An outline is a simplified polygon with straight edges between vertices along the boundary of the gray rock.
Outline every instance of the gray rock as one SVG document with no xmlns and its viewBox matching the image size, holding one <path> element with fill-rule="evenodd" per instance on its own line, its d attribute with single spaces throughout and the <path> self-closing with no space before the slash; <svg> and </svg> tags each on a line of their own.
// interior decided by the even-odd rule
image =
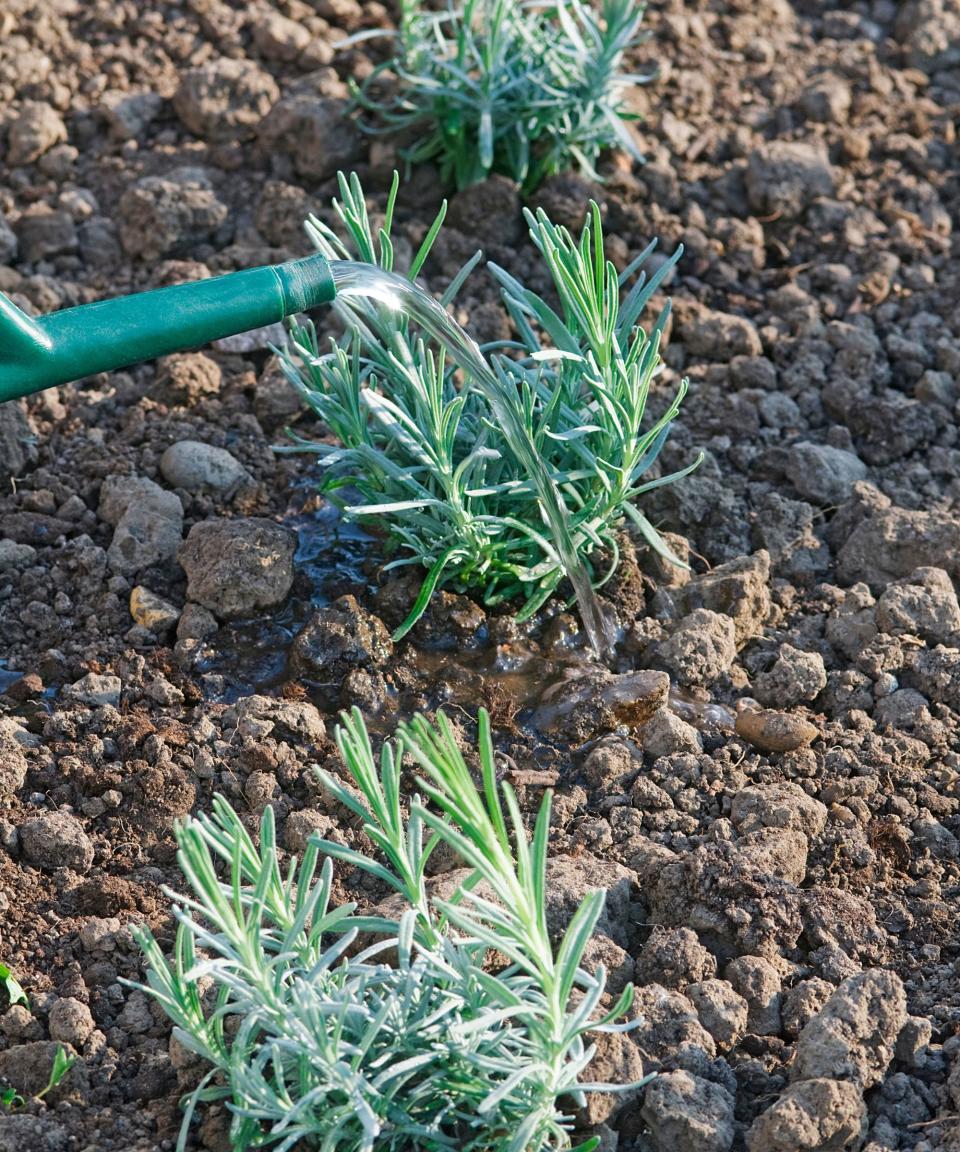
<svg viewBox="0 0 960 1152">
<path fill-rule="evenodd" d="M 657 645 L 653 656 L 654 662 L 663 668 L 681 685 L 708 685 L 729 670 L 736 658 L 735 625 L 729 617 L 700 607 L 683 618 L 666 641 Z"/>
<path fill-rule="evenodd" d="M 182 76 L 173 101 L 174 109 L 183 123 L 191 132 L 212 143 L 223 143 L 251 138 L 264 118 L 278 99 L 280 92 L 273 78 L 252 61 L 222 57 L 200 67 L 187 70 Z"/>
<path fill-rule="evenodd" d="M 681 753 L 700 753 L 704 745 L 699 731 L 682 719 L 668 707 L 659 709 L 639 730 L 637 738 L 645 753 L 655 758 Z"/>
<path fill-rule="evenodd" d="M 638 1082 L 644 1075 L 643 1061 L 640 1054 L 628 1035 L 613 1033 L 596 1033 L 591 1038 L 591 1042 L 596 1044 L 596 1052 L 583 1078 L 593 1082 L 625 1085 Z M 585 1107 L 578 1116 L 578 1126 L 594 1128 L 622 1113 L 629 1115 L 636 1111 L 642 1088 L 620 1093 L 588 1093 Z"/>
<path fill-rule="evenodd" d="M 164 106 L 164 99 L 157 93 L 150 91 L 132 92 L 108 90 L 103 96 L 98 110 L 106 122 L 110 135 L 114 140 L 125 141 L 142 137 L 149 125 L 158 117 Z"/>
<path fill-rule="evenodd" d="M 777 213 L 787 218 L 798 216 L 815 198 L 832 195 L 835 185 L 833 170 L 822 146 L 801 142 L 775 140 L 763 144 L 751 152 L 746 173 L 746 186 L 751 209 L 762 216 Z"/>
<path fill-rule="evenodd" d="M 24 212 L 16 223 L 15 230 L 18 239 L 20 259 L 29 265 L 66 253 L 76 251 L 78 240 L 75 222 L 70 213 L 60 210 L 51 210 L 44 205 L 36 205 Z"/>
<path fill-rule="evenodd" d="M 183 520 L 183 507 L 177 495 L 164 489 L 148 478 L 130 475 L 112 474 L 104 479 L 100 490 L 98 512 L 100 519 L 116 527 L 132 505 L 145 507 L 171 520 Z"/>
<path fill-rule="evenodd" d="M 84 677 L 63 689 L 62 696 L 76 703 L 97 707 L 106 705 L 117 706 L 120 700 L 122 685 L 120 676 L 88 673 Z"/>
<path fill-rule="evenodd" d="M 819 653 L 802 651 L 784 642 L 780 648 L 778 659 L 769 670 L 758 675 L 754 684 L 755 695 L 762 704 L 786 708 L 791 708 L 814 699 L 827 686 L 827 674 L 823 658 Z"/>
<path fill-rule="evenodd" d="M 286 528 L 262 517 L 231 520 L 211 520 L 195 524 L 178 551 L 178 558 L 188 577 L 187 598 L 207 608 L 221 619 L 249 616 L 258 610 L 280 604 L 290 591 L 294 577 L 293 559 L 296 548 L 296 534 Z"/>
<path fill-rule="evenodd" d="M 357 158 L 359 137 L 348 116 L 348 100 L 303 94 L 287 96 L 276 103 L 260 126 L 259 139 L 266 151 L 284 153 L 290 156 L 295 170 L 300 176 L 319 181 L 331 177 L 341 168 L 348 168 Z"/>
<path fill-rule="evenodd" d="M 0 727 L 0 797 L 7 798 L 18 792 L 24 785 L 28 768 L 28 762 L 21 745 L 11 733 Z"/>
<path fill-rule="evenodd" d="M 221 492 L 228 492 L 251 479 L 249 473 L 227 450 L 198 441 L 187 440 L 177 442 L 166 449 L 160 460 L 160 470 L 165 480 L 174 487 L 192 491 L 203 488 Z"/>
<path fill-rule="evenodd" d="M 304 410 L 304 402 L 280 368 L 278 359 L 274 355 L 268 362 L 258 381 L 254 401 L 254 412 L 259 423 L 266 432 L 271 433 L 289 423 Z"/>
<path fill-rule="evenodd" d="M 764 550 L 759 550 L 751 556 L 739 558 L 720 565 L 708 573 L 693 580 L 672 594 L 680 611 L 686 614 L 700 607 L 728 616 L 733 620 L 737 647 L 741 647 L 749 638 L 760 635 L 771 608 L 769 587 L 770 571 L 770 555 Z"/>
<path fill-rule="evenodd" d="M 950 576 L 942 568 L 927 567 L 916 569 L 910 576 L 887 587 L 877 602 L 875 616 L 879 631 L 893 635 L 907 634 L 919 637 L 932 645 L 940 644 L 955 645 L 960 637 L 960 605 Z"/>
<path fill-rule="evenodd" d="M 730 819 L 740 834 L 745 835 L 763 828 L 775 828 L 797 830 L 810 838 L 819 835 L 825 827 L 828 811 L 825 805 L 807 794 L 799 785 L 786 781 L 777 783 L 750 785 L 736 793 L 731 804 Z"/>
<path fill-rule="evenodd" d="M 601 859 L 588 852 L 583 852 L 577 856 L 556 855 L 549 859 L 547 867 L 546 902 L 547 929 L 553 941 L 559 941 L 584 897 L 589 893 L 604 890 L 606 894 L 606 902 L 597 923 L 596 932 L 620 944 L 626 943 L 631 916 L 631 903 L 634 892 L 635 876 L 627 867 L 614 861 Z"/>
<path fill-rule="evenodd" d="M 100 268 L 116 266 L 122 258 L 122 249 L 119 239 L 118 230 L 114 221 L 105 217 L 95 216 L 80 225 L 78 232 L 78 243 L 81 256 L 85 263 Z"/>
<path fill-rule="evenodd" d="M 311 837 L 331 839 L 336 837 L 336 826 L 331 817 L 311 809 L 306 809 L 289 814 L 284 820 L 283 843 L 287 851 L 300 857 L 306 849 Z"/>
<path fill-rule="evenodd" d="M 179 640 L 204 640 L 216 634 L 219 629 L 219 625 L 215 617 L 209 610 L 198 604 L 188 602 L 184 607 L 177 625 L 177 636 Z"/>
<path fill-rule="evenodd" d="M 8 140 L 8 151 L 4 162 L 11 167 L 33 163 L 55 145 L 67 140 L 67 131 L 62 116 L 50 105 L 43 102 L 28 101 L 23 105 L 19 114 L 10 126 Z"/>
<path fill-rule="evenodd" d="M 748 1003 L 727 980 L 707 979 L 686 987 L 685 994 L 695 1006 L 701 1023 L 713 1038 L 720 1049 L 731 1049 L 746 1034 L 748 1025 Z"/>
<path fill-rule="evenodd" d="M 27 566 L 32 563 L 36 556 L 36 549 L 27 544 L 21 544 L 7 538 L 0 538 L 0 572 L 6 572 Z"/>
<path fill-rule="evenodd" d="M 905 992 L 900 978 L 890 971 L 872 969 L 844 980 L 817 1015 L 805 1026 L 798 1039 L 790 1077 L 794 1081 L 822 1078 L 851 1081 L 862 1091 L 880 1082 L 893 1057 L 897 1037 L 907 1018 Z"/>
<path fill-rule="evenodd" d="M 12 264 L 18 255 L 19 243 L 16 233 L 6 219 L 2 212 L 0 212 L 0 267 Z"/>
<path fill-rule="evenodd" d="M 309 701 L 289 701 L 258 695 L 251 695 L 240 699 L 224 712 L 223 723 L 225 728 L 235 728 L 240 735 L 255 735 L 259 738 L 271 734 L 282 740 L 291 741 L 301 748 L 306 745 L 323 743 L 326 735 L 325 724 L 317 708 Z"/>
<path fill-rule="evenodd" d="M 812 977 L 798 983 L 784 993 L 782 1008 L 783 1031 L 789 1037 L 795 1038 L 812 1018 L 821 1011 L 834 990 L 834 986 L 827 981 L 818 977 Z"/>
<path fill-rule="evenodd" d="M 147 478 L 112 474 L 105 479 L 101 487 L 98 515 L 108 523 L 115 525 L 114 535 L 107 554 L 108 564 L 112 570 L 124 575 L 134 575 L 145 568 L 170 561 L 175 557 L 182 536 L 183 508 L 176 494 L 165 490 Z"/>
<path fill-rule="evenodd" d="M 777 1102 L 756 1118 L 747 1133 L 746 1144 L 748 1152 L 849 1152 L 860 1147 L 866 1136 L 868 1124 L 867 1109 L 861 1093 L 855 1084 L 846 1081 L 823 1078 L 792 1084 Z"/>
<path fill-rule="evenodd" d="M 699 1066 L 716 1056 L 716 1046 L 713 1038 L 700 1022 L 695 1005 L 685 996 L 655 983 L 637 988 L 634 1003 L 636 1018 L 642 1021 L 637 1028 L 627 1033 L 644 1056 L 649 1067 L 658 1068 L 667 1063 L 673 1067 L 688 1065 Z"/>
<path fill-rule="evenodd" d="M 842 76 L 832 72 L 826 72 L 816 77 L 802 92 L 798 101 L 800 109 L 808 120 L 821 123 L 843 124 L 847 121 L 852 103 L 852 95 L 850 86 Z"/>
<path fill-rule="evenodd" d="M 854 483 L 866 479 L 867 467 L 855 454 L 825 445 L 804 441 L 792 445 L 789 449 L 784 471 L 802 497 L 816 504 L 826 506 L 838 504 L 849 498 L 852 492 Z"/>
<path fill-rule="evenodd" d="M 92 843 L 78 820 L 65 811 L 56 811 L 26 820 L 19 828 L 21 850 L 27 862 L 39 868 L 52 871 L 61 868 L 69 868 L 77 872 L 86 873 L 94 861 L 94 849 Z"/>
<path fill-rule="evenodd" d="M 772 963 L 763 956 L 739 956 L 728 964 L 724 973 L 725 978 L 746 1001 L 748 1006 L 748 1031 L 756 1036 L 779 1035 L 782 1027 L 781 1011 L 782 997 L 782 981 L 779 973 Z"/>
<path fill-rule="evenodd" d="M 0 405 L 0 483 L 4 483 L 21 474 L 25 467 L 37 459 L 37 450 L 34 442 L 35 436 L 22 401 L 10 401 Z"/>
<path fill-rule="evenodd" d="M 676 1152 L 680 1148 L 686 1152 L 728 1152 L 735 1136 L 734 1114 L 734 1099 L 722 1086 L 683 1071 L 662 1073 L 647 1087 L 640 1114 L 649 1128 L 651 1146 L 654 1152 Z"/>
<path fill-rule="evenodd" d="M 120 239 L 126 254 L 150 261 L 187 252 L 197 244 L 210 239 L 221 230 L 229 218 L 229 209 L 217 196 L 209 177 L 202 169 L 182 166 L 163 176 L 148 176 L 140 179 L 122 195 L 118 207 L 118 220 Z"/>
<path fill-rule="evenodd" d="M 862 581 L 872 588 L 881 588 L 910 574 L 920 567 L 943 567 L 953 578 L 960 578 L 960 523 L 955 516 L 944 512 L 911 510 L 895 507 L 881 508 L 859 521 L 840 548 L 837 559 L 838 577 L 843 583 L 852 584 Z"/>
<path fill-rule="evenodd" d="M 919 652 L 909 673 L 909 681 L 931 701 L 944 704 L 956 711 L 960 711 L 960 649 L 939 645 L 933 649 Z"/>
</svg>

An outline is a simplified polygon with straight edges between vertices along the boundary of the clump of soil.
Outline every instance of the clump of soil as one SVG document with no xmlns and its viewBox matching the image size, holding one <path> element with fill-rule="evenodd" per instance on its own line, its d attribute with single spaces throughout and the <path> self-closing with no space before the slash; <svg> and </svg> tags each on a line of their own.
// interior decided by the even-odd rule
<svg viewBox="0 0 960 1152">
<path fill-rule="evenodd" d="M 0 407 L 0 956 L 26 988 L 31 1006 L 0 1004 L 0 1074 L 25 1093 L 43 1085 L 58 1042 L 81 1057 L 59 1094 L 0 1119 L 0 1148 L 135 1152 L 171 1147 L 196 1069 L 171 1056 L 168 1022 L 127 980 L 144 976 L 132 923 L 171 939 L 165 884 L 177 885 L 172 823 L 222 793 L 254 823 L 273 803 L 284 849 L 299 852 L 311 830 L 354 839 L 355 827 L 320 793 L 312 764 L 337 768 L 331 734 L 338 710 L 358 703 L 380 734 L 411 710 L 445 707 L 469 741 L 478 705 L 492 709 L 504 769 L 529 812 L 555 787 L 551 922 L 558 928 L 591 886 L 611 893 L 590 960 L 608 965 L 615 987 L 636 980 L 641 1028 L 599 1045 L 596 1079 L 662 1074 L 641 1094 L 590 1100 L 582 1121 L 619 1152 L 799 1152 L 820 1148 L 954 1152 L 960 1147 L 960 816 L 960 505 L 957 113 L 960 13 L 954 0 L 741 3 L 655 1 L 637 68 L 660 76 L 640 92 L 642 167 L 611 158 L 601 187 L 570 174 L 548 181 L 530 201 L 575 227 L 591 195 L 602 204 L 613 259 L 622 267 L 655 235 L 686 252 L 668 285 L 675 308 L 655 409 L 687 374 L 692 389 L 661 462 L 665 472 L 706 451 L 699 473 L 647 497 L 643 509 L 691 560 L 692 573 L 668 569 L 636 544 L 606 596 L 621 638 L 609 668 L 587 664 L 574 618 L 557 602 L 525 628 L 454 593 L 440 595 L 408 640 L 389 642 L 416 591 L 416 578 L 384 579 L 382 541 L 346 526 L 310 491 L 311 459 L 272 453 L 285 425 L 321 437 L 271 361 L 267 331 Z M 326 210 L 339 166 L 356 170 L 373 196 L 384 196 L 397 156 L 346 121 L 347 80 L 380 60 L 378 39 L 333 53 L 343 34 L 392 22 L 381 4 L 189 2 L 163 4 L 14 2 L 0 12 L 0 288 L 28 310 L 43 311 L 303 254 L 302 217 Z M 522 232 L 518 192 L 501 179 L 458 196 L 425 276 L 439 290 L 475 247 L 531 283 L 544 276 Z M 397 213 L 398 246 L 419 244 L 442 195 L 433 170 L 414 172 Z M 492 282 L 474 277 L 459 314 L 482 340 L 510 333 Z M 194 1128 L 191 1148 L 225 1149 L 226 1118 L 214 1111 Z"/>
</svg>

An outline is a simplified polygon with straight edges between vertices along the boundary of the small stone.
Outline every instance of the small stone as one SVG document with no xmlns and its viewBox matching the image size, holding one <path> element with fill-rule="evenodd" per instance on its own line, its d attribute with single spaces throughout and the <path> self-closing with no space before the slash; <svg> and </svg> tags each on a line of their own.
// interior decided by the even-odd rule
<svg viewBox="0 0 960 1152">
<path fill-rule="evenodd" d="M 271 607 L 282 602 L 292 587 L 294 576 L 293 558 L 296 548 L 296 535 L 287 528 L 261 517 L 231 520 L 211 520 L 195 524 L 178 551 L 178 558 L 188 577 L 187 598 L 207 608 L 221 619 L 249 616 L 259 609 Z"/>
<path fill-rule="evenodd" d="M 180 610 L 174 605 L 142 585 L 136 585 L 131 592 L 129 605 L 131 615 L 136 623 L 156 634 L 160 634 L 174 627 L 180 618 Z"/>
<path fill-rule="evenodd" d="M 18 255 L 19 243 L 16 233 L 4 216 L 0 211 L 0 267 L 10 266 Z"/>
<path fill-rule="evenodd" d="M 893 635 L 907 635 L 916 636 L 932 645 L 941 644 L 955 647 L 960 636 L 960 605 L 952 582 L 947 572 L 940 568 L 928 567 L 917 569 L 909 576 L 887 587 L 878 599 L 876 610 L 876 622 L 881 632 Z"/>
<path fill-rule="evenodd" d="M 834 986 L 827 981 L 818 977 L 812 977 L 795 985 L 784 994 L 782 1010 L 783 1030 L 788 1037 L 796 1038 L 809 1021 L 821 1011 L 834 990 Z"/>
<path fill-rule="evenodd" d="M 800 109 L 809 121 L 841 125 L 847 122 L 852 104 L 852 96 L 850 85 L 840 76 L 835 73 L 829 72 L 819 75 L 801 94 L 799 100 Z"/>
<path fill-rule="evenodd" d="M 819 735 L 816 726 L 801 717 L 787 713 L 765 709 L 742 709 L 736 717 L 735 732 L 759 750 L 767 752 L 790 752 L 809 744 Z"/>
<path fill-rule="evenodd" d="M 132 92 L 109 90 L 102 97 L 98 111 L 106 122 L 112 140 L 123 141 L 142 138 L 150 124 L 161 114 L 165 101 L 159 94 L 151 91 Z"/>
<path fill-rule="evenodd" d="M 680 620 L 670 637 L 655 648 L 655 661 L 681 685 L 708 685 L 728 671 L 736 658 L 735 625 L 728 616 L 706 609 L 698 608 Z"/>
<path fill-rule="evenodd" d="M 76 1049 L 81 1049 L 95 1028 L 95 1022 L 86 1004 L 72 997 L 65 997 L 56 1000 L 49 1012 L 48 1026 L 50 1038 L 55 1041 L 71 1045 Z"/>
<path fill-rule="evenodd" d="M 791 1085 L 778 1101 L 756 1118 L 747 1133 L 746 1144 L 748 1152 L 845 1152 L 860 1147 L 866 1136 L 868 1125 L 867 1109 L 861 1093 L 855 1084 L 840 1080 L 818 1078 Z"/>
<path fill-rule="evenodd" d="M 638 740 L 645 753 L 655 758 L 682 753 L 697 754 L 703 750 L 703 742 L 700 732 L 682 719 L 668 707 L 659 709 L 638 731 Z"/>
<path fill-rule="evenodd" d="M 728 1152 L 732 1145 L 735 1133 L 733 1097 L 722 1086 L 684 1071 L 673 1071 L 659 1074 L 646 1089 L 640 1113 L 649 1129 L 652 1152 Z"/>
<path fill-rule="evenodd" d="M 839 548 L 837 560 L 838 579 L 844 584 L 853 584 L 861 581 L 873 588 L 882 588 L 895 581 L 910 576 L 918 567 L 937 567 L 945 569 L 952 577 L 960 579 L 960 524 L 955 516 L 947 512 L 911 510 L 895 507 L 878 507 L 855 524 Z M 843 513 L 843 509 L 831 523 L 831 527 Z M 850 502 L 857 501 L 856 492 Z"/>
<path fill-rule="evenodd" d="M 304 401 L 287 378 L 280 367 L 278 359 L 274 355 L 267 363 L 258 381 L 254 401 L 254 412 L 259 423 L 266 432 L 271 433 L 291 422 L 305 409 Z"/>
<path fill-rule="evenodd" d="M 182 76 L 173 101 L 174 108 L 184 125 L 196 135 L 212 143 L 219 144 L 251 138 L 263 119 L 281 95 L 273 78 L 250 60 L 222 57 L 200 67 L 187 70 Z"/>
<path fill-rule="evenodd" d="M 108 705 L 115 707 L 119 705 L 122 685 L 120 676 L 88 673 L 84 677 L 63 689 L 62 696 L 75 703 L 96 707 Z"/>
<path fill-rule="evenodd" d="M 348 116 L 348 102 L 344 99 L 303 94 L 287 96 L 276 103 L 260 126 L 259 139 L 265 150 L 289 155 L 297 174 L 312 180 L 321 181 L 335 175 L 338 169 L 348 169 L 357 159 L 359 137 Z"/>
<path fill-rule="evenodd" d="M 155 564 L 165 563 L 174 557 L 182 535 L 183 510 L 179 497 L 144 477 L 114 475 L 106 478 L 101 488 L 98 515 L 107 522 L 115 525 L 114 536 L 107 554 L 108 562 L 113 571 L 126 575 L 132 575 Z"/>
<path fill-rule="evenodd" d="M 778 705 L 787 709 L 812 700 L 827 686 L 827 674 L 823 658 L 819 653 L 803 651 L 785 643 L 780 646 L 779 656 L 774 666 L 756 678 L 754 688 L 758 700 L 765 705 Z"/>
<path fill-rule="evenodd" d="M 19 475 L 27 465 L 36 459 L 35 433 L 22 401 L 11 401 L 0 404 L 0 481 L 7 481 Z"/>
<path fill-rule="evenodd" d="M 644 669 L 615 675 L 604 668 L 569 669 L 555 682 L 547 686 L 539 699 L 532 723 L 539 731 L 572 744 L 582 744 L 600 734 L 622 726 L 634 729 L 648 722 L 655 713 L 666 705 L 669 689 L 669 677 L 662 672 Z"/>
<path fill-rule="evenodd" d="M 748 1025 L 748 1003 L 727 980 L 709 979 L 687 986 L 684 994 L 695 1004 L 701 1024 L 711 1034 L 720 1049 L 729 1049 L 735 1046 L 746 1033 Z"/>
<path fill-rule="evenodd" d="M 28 762 L 21 746 L 13 734 L 0 727 L 0 797 L 10 797 L 19 791 L 25 783 L 28 769 Z"/>
<path fill-rule="evenodd" d="M 756 1036 L 779 1035 L 781 1028 L 782 980 L 777 970 L 770 961 L 761 956 L 741 956 L 731 961 L 727 966 L 724 973 L 725 978 L 746 1001 L 748 1006 L 748 1031 Z"/>
<path fill-rule="evenodd" d="M 9 146 L 5 164 L 12 167 L 33 163 L 55 145 L 67 140 L 67 131 L 63 119 L 50 104 L 39 102 L 26 102 L 9 129 Z"/>
<path fill-rule="evenodd" d="M 759 215 L 777 215 L 787 218 L 798 216 L 816 198 L 832 195 L 835 187 L 834 173 L 822 146 L 802 142 L 774 140 L 763 144 L 751 152 L 746 175 L 746 186 L 751 209 Z"/>
<path fill-rule="evenodd" d="M 788 451 L 785 467 L 786 475 L 801 496 L 815 504 L 825 506 L 840 504 L 851 496 L 854 483 L 866 479 L 867 466 L 854 453 L 828 446 L 804 441 L 792 445 Z"/>
<path fill-rule="evenodd" d="M 259 11 L 253 23 L 253 41 L 258 52 L 266 59 L 287 62 L 295 61 L 312 42 L 311 32 L 302 24 L 271 9 Z"/>
<path fill-rule="evenodd" d="M 125 253 L 148 261 L 156 261 L 162 257 L 186 253 L 197 244 L 211 239 L 228 221 L 229 209 L 217 196 L 209 177 L 202 169 L 194 167 L 180 167 L 162 176 L 148 176 L 140 179 L 121 196 L 118 206 L 118 224 L 120 237 Z"/>
<path fill-rule="evenodd" d="M 844 980 L 817 1015 L 805 1026 L 798 1039 L 790 1077 L 794 1081 L 822 1078 L 851 1081 L 862 1091 L 880 1082 L 892 1059 L 897 1038 L 907 1018 L 905 990 L 897 974 L 884 970 L 872 969 Z"/>
<path fill-rule="evenodd" d="M 377 666 L 393 654 L 393 644 L 385 626 L 379 618 L 361 607 L 355 597 L 347 595 L 340 598 L 328 607 L 318 609 L 294 640 L 290 650 L 291 666 L 294 675 L 316 681 L 338 683 L 352 668 Z"/>
<path fill-rule="evenodd" d="M 70 213 L 60 210 L 51 210 L 42 204 L 33 206 L 21 215 L 15 226 L 15 231 L 18 239 L 20 259 L 27 264 L 33 264 L 66 253 L 75 252 L 78 240 L 75 222 Z"/>
<path fill-rule="evenodd" d="M 177 627 L 177 640 L 205 640 L 216 634 L 219 629 L 219 625 L 214 615 L 209 610 L 198 604 L 188 602 L 181 613 Z"/>
<path fill-rule="evenodd" d="M 57 811 L 29 819 L 20 825 L 19 832 L 22 853 L 27 862 L 39 868 L 52 871 L 61 868 L 69 868 L 77 872 L 86 873 L 94 861 L 94 850 L 93 845 L 79 821 L 67 812 Z"/>
<path fill-rule="evenodd" d="M 159 362 L 155 392 L 160 396 L 176 403 L 193 404 L 205 397 L 219 395 L 222 383 L 222 372 L 218 363 L 207 355 L 197 352 L 170 355 Z"/>
<path fill-rule="evenodd" d="M 771 610 L 771 601 L 769 589 L 770 569 L 770 554 L 762 549 L 752 555 L 724 563 L 705 575 L 693 579 L 682 588 L 672 593 L 681 612 L 688 613 L 697 608 L 705 608 L 732 618 L 734 623 L 736 643 L 739 649 L 749 638 L 762 634 L 765 622 Z"/>
<path fill-rule="evenodd" d="M 160 470 L 163 476 L 173 487 L 193 491 L 204 488 L 220 492 L 228 492 L 251 479 L 246 469 L 227 450 L 197 441 L 185 440 L 171 445 L 163 454 L 160 461 Z"/>
<path fill-rule="evenodd" d="M 793 829 L 811 837 L 819 835 L 825 827 L 828 811 L 824 804 L 810 796 L 797 784 L 786 781 L 776 783 L 751 785 L 737 792 L 731 803 L 730 820 L 742 836 L 763 828 Z"/>
<path fill-rule="evenodd" d="M 308 701 L 286 701 L 260 695 L 252 695 L 241 698 L 224 712 L 223 723 L 226 730 L 234 726 L 241 735 L 251 735 L 255 732 L 263 735 L 272 734 L 276 738 L 296 744 L 299 748 L 322 744 L 326 735 L 326 726 L 316 707 Z"/>
</svg>

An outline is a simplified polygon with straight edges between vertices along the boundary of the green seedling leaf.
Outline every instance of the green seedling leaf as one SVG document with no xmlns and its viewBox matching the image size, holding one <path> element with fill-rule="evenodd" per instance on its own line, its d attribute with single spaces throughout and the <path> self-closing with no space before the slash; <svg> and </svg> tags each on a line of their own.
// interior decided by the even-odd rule
<svg viewBox="0 0 960 1152">
<path fill-rule="evenodd" d="M 29 1006 L 28 998 L 22 987 L 13 975 L 11 970 L 0 961 L 0 984 L 3 988 L 6 995 L 8 1007 L 20 1003 Z"/>
</svg>

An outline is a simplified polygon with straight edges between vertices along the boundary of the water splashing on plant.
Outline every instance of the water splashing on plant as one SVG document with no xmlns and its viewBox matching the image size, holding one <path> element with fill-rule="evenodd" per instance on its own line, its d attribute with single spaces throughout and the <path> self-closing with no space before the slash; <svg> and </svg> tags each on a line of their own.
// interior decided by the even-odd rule
<svg viewBox="0 0 960 1152">
<path fill-rule="evenodd" d="M 407 315 L 449 352 L 484 395 L 512 450 L 525 466 L 537 489 L 540 505 L 549 527 L 560 563 L 573 588 L 587 636 L 596 655 L 601 658 L 613 648 L 613 636 L 593 588 L 589 572 L 579 553 L 570 527 L 568 513 L 561 496 L 544 463 L 536 451 L 512 404 L 504 394 L 505 386 L 492 371 L 475 342 L 438 302 L 404 277 L 364 263 L 337 260 L 330 263 L 339 298 L 362 297 L 374 299 L 388 308 Z"/>
</svg>

